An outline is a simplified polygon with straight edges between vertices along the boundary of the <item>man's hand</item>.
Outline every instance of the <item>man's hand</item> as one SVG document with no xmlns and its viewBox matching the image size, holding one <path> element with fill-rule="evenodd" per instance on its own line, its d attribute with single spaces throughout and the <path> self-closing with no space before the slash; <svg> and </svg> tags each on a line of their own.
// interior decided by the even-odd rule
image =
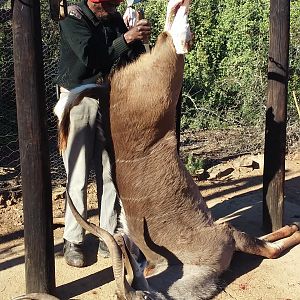
<svg viewBox="0 0 300 300">
<path fill-rule="evenodd" d="M 144 42 L 148 41 L 151 31 L 151 27 L 149 21 L 145 19 L 142 19 L 137 22 L 134 27 L 133 27 L 123 35 L 127 44 L 129 44 L 137 40 L 140 40 Z"/>
</svg>

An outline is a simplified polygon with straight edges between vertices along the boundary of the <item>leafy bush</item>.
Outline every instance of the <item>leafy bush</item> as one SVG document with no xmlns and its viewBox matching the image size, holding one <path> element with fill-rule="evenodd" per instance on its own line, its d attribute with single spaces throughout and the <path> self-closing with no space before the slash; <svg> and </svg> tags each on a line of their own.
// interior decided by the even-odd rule
<svg viewBox="0 0 300 300">
<path fill-rule="evenodd" d="M 191 52 L 186 56 L 182 127 L 199 128 L 206 128 L 251 125 L 263 125 L 265 116 L 265 104 L 266 100 L 269 26 L 269 0 L 257 0 L 253 1 L 241 0 L 193 0 L 191 4 L 190 23 L 195 36 L 194 46 Z M 290 53 L 291 71 L 290 90 L 299 90 L 300 86 L 299 45 L 300 31 L 299 2 L 291 1 L 291 38 Z M 153 45 L 159 33 L 164 29 L 166 0 L 148 0 L 139 5 L 144 7 L 146 17 L 151 21 L 153 29 L 151 41 Z M 295 109 L 291 106 L 291 116 L 295 115 Z"/>
<path fill-rule="evenodd" d="M 192 154 L 194 153 L 189 153 L 186 159 L 185 165 L 187 169 L 192 175 L 196 175 L 199 170 L 204 168 L 205 164 L 205 161 L 201 158 L 200 158 L 196 156 Z"/>
<path fill-rule="evenodd" d="M 195 35 L 194 46 L 190 53 L 186 57 L 183 94 L 182 123 L 182 128 L 206 128 L 255 125 L 263 125 L 265 117 L 265 104 L 266 100 L 269 26 L 269 0 L 192 0 L 191 4 L 190 19 L 191 28 Z M 300 99 L 300 13 L 299 15 L 300 1 L 290 1 L 291 9 L 290 68 L 289 97 L 289 122 L 295 122 L 298 118 L 292 96 L 293 90 Z M 50 21 L 48 3 L 42 2 L 42 12 L 43 50 L 49 53 L 46 65 L 52 68 L 50 81 L 55 72 L 59 56 L 58 49 L 58 28 L 57 23 Z M 150 42 L 153 46 L 158 35 L 164 28 L 167 0 L 145 0 L 135 6 L 138 8 L 143 8 L 146 16 L 152 24 L 152 34 Z M 9 45 L 7 38 L 11 41 L 11 24 L 3 24 L 2 30 L 9 26 L 9 31 L 0 31 L 0 49 L 3 49 L 0 59 L 0 66 L 5 66 L 7 60 L 4 55 L 11 51 L 12 47 L 4 49 L 4 45 Z M 125 11 L 125 2 L 121 7 L 121 12 Z"/>
</svg>

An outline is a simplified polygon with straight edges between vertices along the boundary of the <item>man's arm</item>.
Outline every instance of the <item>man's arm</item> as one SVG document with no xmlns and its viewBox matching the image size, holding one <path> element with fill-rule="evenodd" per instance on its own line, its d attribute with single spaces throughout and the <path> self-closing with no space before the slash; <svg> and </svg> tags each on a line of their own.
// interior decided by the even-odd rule
<svg viewBox="0 0 300 300">
<path fill-rule="evenodd" d="M 100 32 L 98 35 L 92 35 L 88 24 L 79 8 L 77 6 L 73 6 L 73 11 L 69 12 L 69 15 L 63 20 L 60 23 L 62 34 L 67 41 L 72 50 L 78 58 L 84 65 L 90 68 L 95 69 L 110 70 L 114 63 L 120 58 L 122 54 L 136 47 L 135 42 L 144 40 L 149 38 L 151 28 L 149 22 L 145 19 L 138 21 L 136 25 L 128 31 L 121 16 L 120 19 L 124 27 L 124 34 L 114 40 L 111 46 L 108 46 L 105 41 L 105 34 Z"/>
<path fill-rule="evenodd" d="M 110 47 L 105 44 L 105 35 L 100 33 L 97 35 L 92 35 L 88 26 L 88 25 L 82 16 L 69 16 L 60 22 L 61 31 L 63 36 L 67 41 L 72 50 L 83 64 L 89 68 L 109 70 L 113 64 L 122 54 L 130 49 L 129 45 L 126 42 L 123 35 L 115 39 Z"/>
</svg>

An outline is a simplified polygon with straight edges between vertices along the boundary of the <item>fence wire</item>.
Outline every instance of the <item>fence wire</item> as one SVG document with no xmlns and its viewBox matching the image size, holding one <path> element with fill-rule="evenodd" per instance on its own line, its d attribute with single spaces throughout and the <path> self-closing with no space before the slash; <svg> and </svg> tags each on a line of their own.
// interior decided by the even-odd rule
<svg viewBox="0 0 300 300">
<path fill-rule="evenodd" d="M 17 192 L 21 190 L 21 176 L 19 150 L 18 139 L 16 105 L 14 78 L 13 46 L 12 25 L 12 10 L 11 1 L 0 1 L 0 55 L 0 103 L 1 107 L 0 112 L 0 193 Z M 53 185 L 58 185 L 65 182 L 65 173 L 61 158 L 57 149 L 57 117 L 53 114 L 53 110 L 56 100 L 55 78 L 57 74 L 59 54 L 59 35 L 58 24 L 50 19 L 49 7 L 47 2 L 41 2 L 42 32 L 42 43 L 44 67 L 46 107 L 48 131 L 51 173 Z"/>
</svg>

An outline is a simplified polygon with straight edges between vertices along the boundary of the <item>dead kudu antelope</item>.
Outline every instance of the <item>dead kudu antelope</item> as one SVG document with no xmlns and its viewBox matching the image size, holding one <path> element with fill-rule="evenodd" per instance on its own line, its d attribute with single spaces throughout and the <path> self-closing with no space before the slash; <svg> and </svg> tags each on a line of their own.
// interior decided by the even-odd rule
<svg viewBox="0 0 300 300">
<path fill-rule="evenodd" d="M 269 258 L 276 258 L 286 249 L 300 243 L 300 225 L 296 223 L 260 238 L 255 238 L 237 230 L 228 224 L 216 224 L 213 219 L 195 183 L 179 158 L 176 147 L 175 126 L 175 110 L 182 84 L 185 47 L 189 37 L 187 26 L 187 13 L 190 1 L 173 0 L 169 2 L 167 14 L 166 29 L 159 37 L 155 46 L 150 53 L 144 54 L 135 62 L 115 72 L 111 78 L 110 103 L 110 126 L 114 156 L 114 166 L 115 180 L 123 207 L 122 221 L 124 233 L 113 237 L 103 230 L 83 220 L 69 200 L 70 206 L 78 221 L 87 230 L 104 239 L 110 250 L 119 299 L 210 299 L 218 289 L 218 276 L 229 267 L 232 256 L 236 250 Z M 135 258 L 130 252 L 130 245 L 135 245 L 142 251 L 147 260 L 147 266 L 143 271 L 136 262 Z M 74 97 L 65 111 L 66 121 L 73 103 L 79 103 L 85 92 L 78 97 Z M 67 140 L 67 131 L 66 127 L 61 132 L 62 146 Z"/>
</svg>

